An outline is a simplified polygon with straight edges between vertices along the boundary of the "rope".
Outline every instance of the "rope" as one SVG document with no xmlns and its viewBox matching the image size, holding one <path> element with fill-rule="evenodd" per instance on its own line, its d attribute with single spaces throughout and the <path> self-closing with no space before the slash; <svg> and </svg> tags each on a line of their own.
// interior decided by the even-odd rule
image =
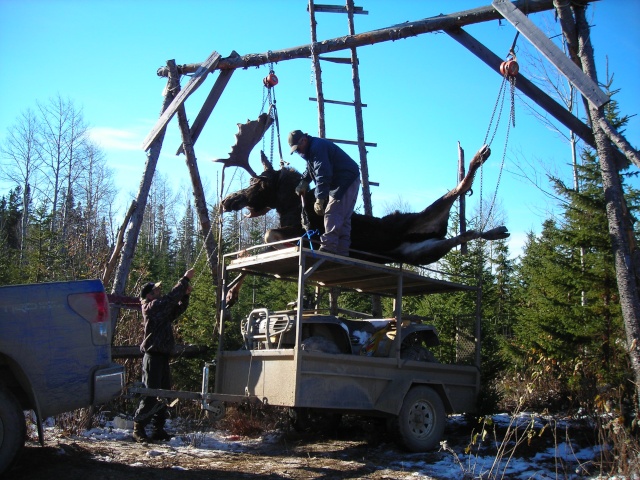
<svg viewBox="0 0 640 480">
<path fill-rule="evenodd" d="M 315 235 L 319 235 L 320 234 L 319 230 L 309 230 L 303 234 L 298 241 L 296 245 L 298 246 L 302 246 L 303 248 L 302 242 L 304 241 L 305 237 L 308 239 L 309 244 L 312 251 L 314 250 L 312 240 L 311 242 L 311 237 Z"/>
<path fill-rule="evenodd" d="M 202 254 L 206 247 L 207 243 L 207 241 L 213 229 L 213 223 L 211 223 L 208 231 L 205 237 L 199 252 L 196 257 L 196 258 L 193 262 L 193 266 L 191 267 L 195 269 L 195 268 Z M 198 280 L 199 280 L 203 273 L 203 271 L 201 271 L 194 281 L 191 282 L 191 285 L 195 287 L 196 284 Z"/>
</svg>

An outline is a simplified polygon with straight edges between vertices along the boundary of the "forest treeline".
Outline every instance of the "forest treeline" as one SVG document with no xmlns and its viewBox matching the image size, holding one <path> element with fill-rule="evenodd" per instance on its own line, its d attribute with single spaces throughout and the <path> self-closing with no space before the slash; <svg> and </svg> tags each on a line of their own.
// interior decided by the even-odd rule
<svg viewBox="0 0 640 480">
<path fill-rule="evenodd" d="M 438 263 L 437 270 L 462 275 L 482 287 L 483 399 L 488 410 L 500 406 L 560 409 L 584 407 L 623 411 L 625 407 L 633 408 L 634 389 L 631 376 L 598 160 L 594 152 L 586 147 L 574 164 L 574 184 L 568 186 L 559 178 L 548 176 L 549 188 L 555 192 L 562 213 L 543 222 L 540 234 L 529 233 L 521 255 L 513 259 L 505 241 L 471 243 L 466 254 L 454 250 Z M 70 100 L 57 97 L 24 112 L 8 130 L 0 147 L 3 180 L 12 187 L 0 195 L 0 285 L 103 277 L 105 266 L 113 250 L 122 214 L 116 210 L 116 173 L 110 170 L 104 152 L 91 139 L 83 113 Z M 150 280 L 162 280 L 168 288 L 189 266 L 197 267 L 191 306 L 175 327 L 180 342 L 207 346 L 208 360 L 215 348 L 216 286 L 209 272 L 190 193 L 173 191 L 167 180 L 157 176 L 152 186 L 127 285 L 127 294 L 137 296 L 141 284 Z M 457 331 L 460 312 L 474 313 L 476 296 L 465 293 L 442 298 L 418 297 L 404 301 L 405 313 L 431 318 L 443 339 L 440 355 L 446 357 Z M 273 214 L 249 220 L 234 212 L 225 215 L 222 233 L 214 220 L 213 234 L 227 252 L 261 243 L 265 231 L 278 222 Z M 240 318 L 256 305 L 283 309 L 295 296 L 295 285 L 284 291 L 263 278 L 243 287 L 238 305 L 234 308 L 227 331 L 236 332 L 236 340 L 240 346 Z M 117 345 L 138 345 L 142 329 L 138 312 L 122 310 L 114 340 Z M 198 390 L 201 359 L 186 361 L 176 366 L 175 387 Z M 639 192 L 630 186 L 629 177 L 639 174 L 634 168 L 619 171 L 629 216 L 634 221 L 640 205 Z M 615 100 L 607 106 L 607 118 L 620 130 L 629 118 L 620 117 Z M 344 308 L 366 311 L 367 300 L 343 293 Z M 470 229 L 486 222 L 478 213 L 467 220 Z M 386 316 L 391 314 L 392 304 L 382 303 Z M 216 219 L 217 207 L 210 205 L 210 219 Z M 453 232 L 458 223 L 454 213 L 450 227 Z M 104 278 L 107 292 L 113 279 Z M 572 162 L 567 148 L 567 165 Z"/>
</svg>

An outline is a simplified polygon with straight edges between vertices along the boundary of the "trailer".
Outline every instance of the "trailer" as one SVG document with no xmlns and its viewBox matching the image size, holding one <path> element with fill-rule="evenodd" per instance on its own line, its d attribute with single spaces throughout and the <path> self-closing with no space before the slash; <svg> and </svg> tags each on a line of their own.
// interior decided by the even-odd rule
<svg viewBox="0 0 640 480">
<path fill-rule="evenodd" d="M 273 311 L 267 308 L 255 308 L 241 323 L 244 346 L 239 350 L 228 350 L 225 345 L 225 322 L 219 321 L 219 340 L 216 360 L 204 366 L 202 399 L 204 408 L 220 412 L 220 401 L 256 401 L 264 404 L 291 408 L 296 422 L 306 420 L 309 413 L 336 419 L 342 414 L 384 417 L 390 431 L 410 451 L 428 451 L 439 445 L 448 414 L 474 411 L 480 386 L 480 318 L 476 307 L 474 331 L 464 336 L 467 348 L 463 363 L 441 364 L 430 350 L 440 343 L 434 326 L 413 318 L 402 319 L 402 296 L 441 294 L 470 290 L 481 294 L 478 287 L 417 273 L 415 267 L 393 266 L 323 252 L 297 245 L 278 249 L 262 245 L 223 256 L 220 319 L 225 317 L 227 295 L 234 275 L 255 275 L 297 283 L 297 301 L 291 310 Z M 350 319 L 341 314 L 332 315 L 314 308 L 296 308 L 305 304 L 304 291 L 332 287 L 391 298 L 394 302 L 394 317 L 373 319 L 361 313 Z M 215 368 L 215 382 L 210 386 L 211 368 Z"/>
</svg>

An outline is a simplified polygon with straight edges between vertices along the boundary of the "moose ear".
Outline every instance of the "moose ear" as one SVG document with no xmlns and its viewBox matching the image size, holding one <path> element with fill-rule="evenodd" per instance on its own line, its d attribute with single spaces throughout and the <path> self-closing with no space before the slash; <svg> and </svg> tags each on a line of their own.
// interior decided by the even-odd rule
<svg viewBox="0 0 640 480">
<path fill-rule="evenodd" d="M 261 151 L 261 161 L 263 165 L 264 172 L 266 172 L 273 171 L 273 167 L 271 162 L 266 156 L 262 150 Z"/>
</svg>

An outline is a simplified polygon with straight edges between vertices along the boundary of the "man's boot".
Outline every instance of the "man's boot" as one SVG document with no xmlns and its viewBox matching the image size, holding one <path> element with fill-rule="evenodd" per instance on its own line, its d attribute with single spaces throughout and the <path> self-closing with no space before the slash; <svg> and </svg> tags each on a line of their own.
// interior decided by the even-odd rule
<svg viewBox="0 0 640 480">
<path fill-rule="evenodd" d="M 159 428 L 154 428 L 151 434 L 151 440 L 156 441 L 167 441 L 171 440 L 172 436 L 168 433 L 165 431 L 163 427 L 157 427 Z"/>
<path fill-rule="evenodd" d="M 151 440 L 159 442 L 164 442 L 171 439 L 171 435 L 168 434 L 164 428 L 164 419 L 158 421 L 153 423 L 153 428 L 151 431 Z"/>
<path fill-rule="evenodd" d="M 143 443 L 148 441 L 149 439 L 145 431 L 145 428 L 143 424 L 136 422 L 134 422 L 133 435 L 133 437 L 136 442 Z"/>
</svg>

